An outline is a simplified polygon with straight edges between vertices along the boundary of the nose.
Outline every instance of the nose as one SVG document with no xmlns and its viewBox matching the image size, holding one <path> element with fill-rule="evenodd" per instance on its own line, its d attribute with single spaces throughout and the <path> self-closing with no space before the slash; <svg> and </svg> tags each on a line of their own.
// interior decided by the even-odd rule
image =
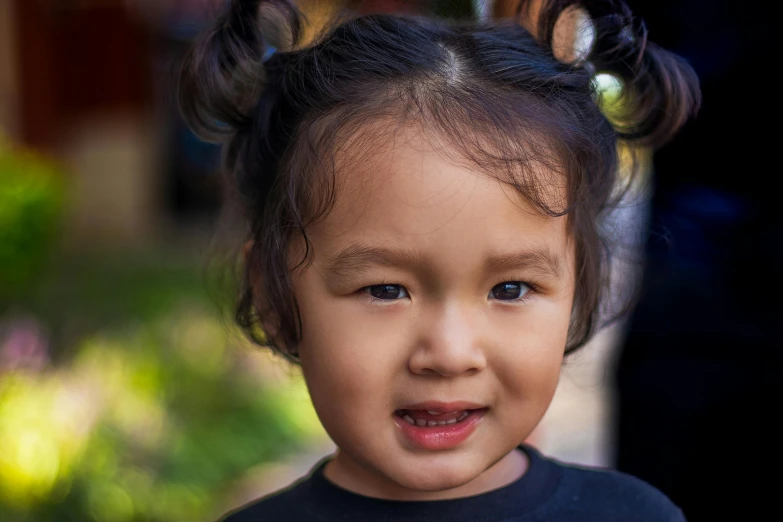
<svg viewBox="0 0 783 522">
<path fill-rule="evenodd" d="M 480 333 L 481 328 L 479 322 L 466 310 L 454 304 L 442 306 L 432 314 L 421 314 L 421 325 L 414 348 L 409 358 L 408 365 L 411 372 L 421 375 L 439 375 L 445 377 L 453 377 L 481 372 L 486 366 L 486 356 Z"/>
</svg>

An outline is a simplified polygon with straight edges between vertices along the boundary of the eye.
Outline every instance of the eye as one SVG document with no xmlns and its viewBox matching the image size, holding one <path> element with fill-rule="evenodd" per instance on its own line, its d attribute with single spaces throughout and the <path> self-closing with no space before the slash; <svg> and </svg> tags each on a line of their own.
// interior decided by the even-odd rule
<svg viewBox="0 0 783 522">
<path fill-rule="evenodd" d="M 380 285 L 374 285 L 363 288 L 362 290 L 372 296 L 373 298 L 383 300 L 392 300 L 404 298 L 409 296 L 406 289 L 402 285 L 396 284 L 382 284 Z"/>
<path fill-rule="evenodd" d="M 528 293 L 531 287 L 525 283 L 517 281 L 506 281 L 494 286 L 490 292 L 490 298 L 501 300 L 515 300 L 520 299 Z"/>
</svg>

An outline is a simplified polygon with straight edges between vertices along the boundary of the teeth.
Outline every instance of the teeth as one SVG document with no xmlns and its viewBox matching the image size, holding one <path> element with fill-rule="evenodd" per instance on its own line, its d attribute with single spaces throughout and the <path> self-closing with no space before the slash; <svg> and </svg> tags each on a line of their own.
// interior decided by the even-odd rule
<svg viewBox="0 0 783 522">
<path fill-rule="evenodd" d="M 432 415 L 441 415 L 441 413 L 437 411 L 427 410 L 428 413 Z"/>
<path fill-rule="evenodd" d="M 449 420 L 439 421 L 419 419 L 413 419 L 410 415 L 406 414 L 402 417 L 405 421 L 412 425 L 423 427 L 442 426 L 452 424 L 454 424 L 463 420 L 470 414 L 467 411 L 462 413 L 459 418 L 453 418 Z"/>
</svg>

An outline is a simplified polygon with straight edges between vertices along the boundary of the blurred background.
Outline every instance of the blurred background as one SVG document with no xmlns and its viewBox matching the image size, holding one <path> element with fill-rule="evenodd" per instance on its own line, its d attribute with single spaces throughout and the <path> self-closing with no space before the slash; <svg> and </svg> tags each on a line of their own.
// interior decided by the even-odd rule
<svg viewBox="0 0 783 522">
<path fill-rule="evenodd" d="M 210 290 L 223 277 L 210 258 L 223 242 L 217 227 L 220 214 L 219 151 L 190 134 L 179 117 L 172 96 L 173 69 L 192 37 L 210 21 L 219 0 L 0 0 L 0 519 L 4 522 L 49 522 L 212 521 L 221 513 L 292 481 L 333 449 L 312 411 L 301 377 L 296 369 L 250 345 L 235 330 L 219 296 Z M 607 369 L 618 332 L 609 329 L 567 363 L 557 397 L 531 442 L 549 454 L 572 462 L 609 465 L 611 444 L 607 419 L 611 390 Z M 298 4 L 310 19 L 309 36 L 336 10 L 434 12 L 455 18 L 508 16 L 513 2 L 412 0 L 350 2 L 301 0 Z M 630 205 L 616 223 L 632 237 L 643 207 Z"/>
</svg>

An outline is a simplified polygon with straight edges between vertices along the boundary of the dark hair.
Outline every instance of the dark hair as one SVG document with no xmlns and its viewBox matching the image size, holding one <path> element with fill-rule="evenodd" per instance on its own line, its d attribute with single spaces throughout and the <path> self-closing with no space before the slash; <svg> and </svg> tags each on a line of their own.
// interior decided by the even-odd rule
<svg viewBox="0 0 783 522">
<path fill-rule="evenodd" d="M 334 154 L 348 139 L 359 139 L 358 131 L 379 120 L 417 121 L 449 141 L 469 161 L 515 187 L 534 207 L 551 216 L 567 215 L 569 230 L 575 238 L 578 278 L 566 354 L 585 344 L 600 325 L 601 305 L 606 291 L 608 264 L 599 223 L 603 213 L 617 203 L 618 140 L 649 147 L 661 146 L 696 110 L 700 102 L 698 80 L 688 63 L 648 41 L 646 29 L 621 2 L 560 0 L 545 2 L 538 15 L 538 27 L 531 32 L 512 20 L 487 23 L 448 23 L 433 19 L 375 14 L 338 21 L 311 45 L 297 47 L 303 22 L 300 13 L 287 1 L 232 0 L 213 27 L 196 42 L 183 64 L 180 91 L 181 110 L 192 128 L 205 139 L 222 142 L 225 148 L 224 170 L 228 188 L 240 198 L 252 246 L 247 256 L 236 319 L 253 340 L 294 359 L 301 332 L 301 319 L 289 272 L 312 259 L 306 228 L 328 212 L 335 199 Z M 577 63 L 561 63 L 555 58 L 551 44 L 559 14 L 579 6 L 591 17 L 596 36 L 590 55 Z M 622 81 L 624 113 L 611 123 L 598 105 L 594 72 L 609 72 Z M 543 165 L 565 176 L 568 201 L 552 204 L 550 187 L 534 174 L 534 165 Z M 288 245 L 298 233 L 307 247 L 302 260 L 288 260 Z M 522 1 L 520 15 L 530 10 L 529 2 Z"/>
</svg>

